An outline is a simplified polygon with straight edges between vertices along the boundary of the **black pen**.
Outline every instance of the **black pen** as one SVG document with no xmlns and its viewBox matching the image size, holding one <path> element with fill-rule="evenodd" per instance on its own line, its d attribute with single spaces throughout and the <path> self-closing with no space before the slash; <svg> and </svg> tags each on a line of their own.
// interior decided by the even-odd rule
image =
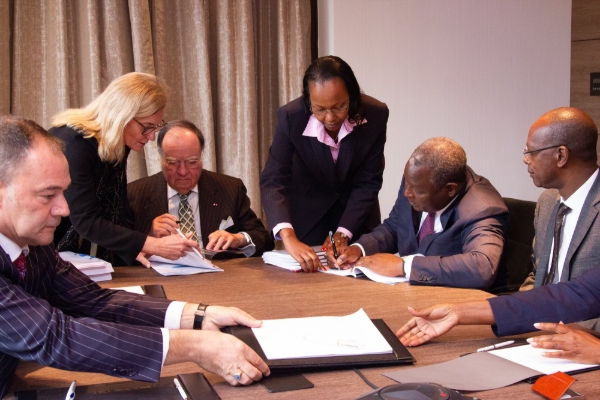
<svg viewBox="0 0 600 400">
<path fill-rule="evenodd" d="M 339 256 L 338 255 L 337 250 L 333 236 L 332 230 L 331 232 L 330 230 L 329 235 L 332 246 L 333 251 L 336 261 Z"/>
</svg>

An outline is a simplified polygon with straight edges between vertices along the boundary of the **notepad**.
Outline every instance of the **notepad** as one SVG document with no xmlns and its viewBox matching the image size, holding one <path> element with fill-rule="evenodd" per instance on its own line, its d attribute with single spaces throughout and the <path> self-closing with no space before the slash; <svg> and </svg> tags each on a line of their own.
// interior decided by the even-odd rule
<svg viewBox="0 0 600 400">
<path fill-rule="evenodd" d="M 114 270 L 110 262 L 88 255 L 75 253 L 70 251 L 65 251 L 63 252 L 59 252 L 59 256 L 65 261 L 69 262 L 75 266 L 79 270 L 85 274 L 91 279 L 97 282 L 111 280 L 112 276 L 111 274 Z"/>
</svg>

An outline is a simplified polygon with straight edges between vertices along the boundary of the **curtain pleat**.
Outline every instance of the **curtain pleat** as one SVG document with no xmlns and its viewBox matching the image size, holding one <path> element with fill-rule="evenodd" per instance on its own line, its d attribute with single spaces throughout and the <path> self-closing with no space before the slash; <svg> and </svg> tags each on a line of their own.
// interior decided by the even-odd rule
<svg viewBox="0 0 600 400">
<path fill-rule="evenodd" d="M 300 95 L 302 74 L 310 62 L 310 0 L 0 0 L 0 52 L 10 56 L 0 58 L 0 112 L 24 116 L 50 128 L 52 116 L 68 108 L 84 106 L 100 93 L 110 81 L 128 72 L 135 71 L 157 74 L 165 79 L 171 90 L 171 96 L 165 112 L 165 120 L 188 119 L 201 129 L 206 139 L 203 160 L 204 168 L 238 177 L 244 181 L 254 210 L 261 216 L 259 176 L 266 161 L 276 122 L 275 110 L 281 105 Z M 128 162 L 129 181 L 160 171 L 160 161 L 155 143 L 151 141 L 141 153 L 131 153 Z"/>
</svg>

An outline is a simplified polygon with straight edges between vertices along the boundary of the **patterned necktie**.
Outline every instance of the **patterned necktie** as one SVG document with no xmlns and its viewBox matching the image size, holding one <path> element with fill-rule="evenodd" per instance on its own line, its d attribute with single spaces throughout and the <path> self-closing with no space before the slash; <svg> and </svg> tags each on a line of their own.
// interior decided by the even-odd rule
<svg viewBox="0 0 600 400">
<path fill-rule="evenodd" d="M 554 241 L 552 257 L 551 265 L 550 270 L 546 277 L 544 285 L 551 284 L 554 280 L 558 266 L 559 253 L 561 242 L 561 232 L 563 224 L 565 214 L 571 210 L 568 206 L 563 203 L 561 204 L 556 215 L 554 230 Z"/>
<path fill-rule="evenodd" d="M 434 212 L 429 212 L 423 223 L 419 232 L 418 239 L 419 244 L 421 243 L 424 238 L 428 235 L 435 233 L 434 229 L 435 223 L 435 219 L 436 213 Z"/>
<path fill-rule="evenodd" d="M 193 213 L 187 199 L 191 191 L 184 195 L 180 195 L 180 199 L 178 212 L 180 223 L 181 231 L 185 234 L 192 232 L 191 240 L 198 241 L 198 237 L 196 233 Z"/>
<path fill-rule="evenodd" d="M 26 271 L 26 261 L 24 253 L 22 252 L 19 256 L 14 262 L 15 266 L 16 266 L 21 278 L 24 278 Z"/>
</svg>

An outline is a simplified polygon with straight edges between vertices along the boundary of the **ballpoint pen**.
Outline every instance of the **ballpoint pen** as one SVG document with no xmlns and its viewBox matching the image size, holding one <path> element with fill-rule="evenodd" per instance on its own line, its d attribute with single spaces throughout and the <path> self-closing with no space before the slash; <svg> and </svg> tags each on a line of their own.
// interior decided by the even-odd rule
<svg viewBox="0 0 600 400">
<path fill-rule="evenodd" d="M 337 250 L 333 236 L 333 235 L 332 231 L 329 231 L 329 235 L 330 241 L 332 245 L 333 253 L 336 260 L 337 260 L 338 256 Z"/>
<path fill-rule="evenodd" d="M 65 398 L 65 400 L 73 400 L 75 397 L 75 395 L 76 381 L 73 381 L 69 388 Z"/>
<path fill-rule="evenodd" d="M 514 340 L 510 340 L 512 341 L 508 341 L 500 343 L 493 345 L 488 346 L 478 349 L 477 348 L 477 352 L 484 352 L 511 345 L 512 344 L 514 344 Z"/>
<path fill-rule="evenodd" d="M 174 378 L 174 382 L 175 386 L 179 392 L 183 400 L 187 400 L 188 398 L 187 394 L 181 385 L 178 379 L 176 378 Z"/>
</svg>

